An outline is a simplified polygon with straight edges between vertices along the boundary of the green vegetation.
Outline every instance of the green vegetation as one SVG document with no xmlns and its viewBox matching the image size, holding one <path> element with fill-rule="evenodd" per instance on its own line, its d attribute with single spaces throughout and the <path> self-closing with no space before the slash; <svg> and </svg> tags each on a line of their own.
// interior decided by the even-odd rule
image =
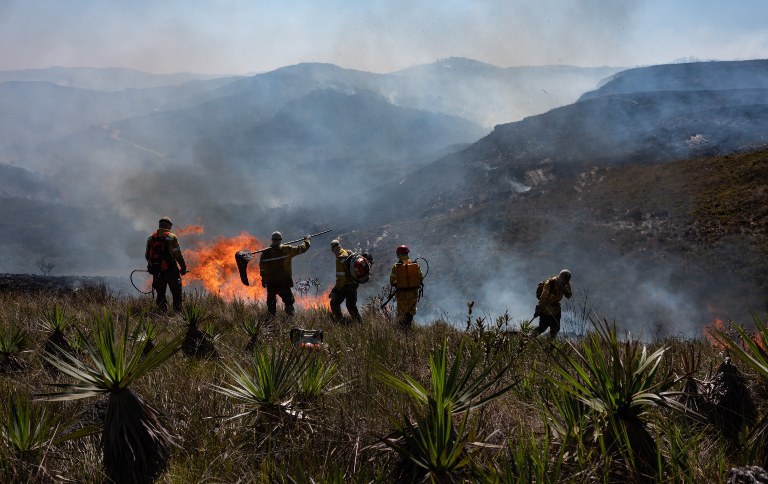
<svg viewBox="0 0 768 484">
<path fill-rule="evenodd" d="M 45 355 L 46 339 L 28 340 L 27 351 L 18 353 L 20 370 L 0 375 L 0 432 L 0 477 L 5 481 L 49 480 L 143 482 L 413 482 L 723 482 L 731 466 L 765 465 L 768 406 L 768 356 L 763 348 L 768 332 L 761 319 L 719 334 L 718 342 L 666 340 L 645 344 L 622 337 L 611 324 L 586 322 L 589 332 L 582 340 L 552 341 L 516 331 L 521 325 L 512 314 L 489 318 L 491 324 L 428 322 L 405 335 L 386 317 L 367 309 L 363 325 L 337 325 L 323 309 L 300 311 L 293 320 L 268 319 L 264 306 L 225 301 L 213 296 L 196 296 L 180 316 L 155 313 L 149 298 L 94 297 L 0 292 L 0 321 L 13 321 L 19 331 L 38 332 L 39 314 L 58 315 L 56 308 L 67 308 L 69 333 L 78 350 Z M 180 350 L 190 327 L 209 326 L 206 334 L 216 334 L 216 357 L 200 358 Z M 294 326 L 324 330 L 326 347 L 322 351 L 290 346 L 289 331 Z M 752 395 L 752 407 L 734 400 L 733 389 Z M 259 334 L 255 352 L 242 351 L 253 334 Z M 739 416 L 736 434 L 722 429 Z M 42 355 L 58 372 L 43 371 Z M 739 414 L 751 408 L 755 413 L 751 419 Z"/>
</svg>

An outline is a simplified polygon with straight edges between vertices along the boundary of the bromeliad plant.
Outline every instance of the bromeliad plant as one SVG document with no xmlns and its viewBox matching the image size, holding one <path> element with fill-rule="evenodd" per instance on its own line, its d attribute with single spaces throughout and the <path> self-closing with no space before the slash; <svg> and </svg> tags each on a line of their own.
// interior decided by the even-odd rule
<svg viewBox="0 0 768 484">
<path fill-rule="evenodd" d="M 129 388 L 132 383 L 167 360 L 180 348 L 183 335 L 158 344 L 145 354 L 146 340 L 132 342 L 127 318 L 120 332 L 114 317 L 106 311 L 103 317 L 95 319 L 92 334 L 93 342 L 87 342 L 85 351 L 91 363 L 83 363 L 69 353 L 45 356 L 46 360 L 60 371 L 75 379 L 78 383 L 52 383 L 61 391 L 40 395 L 40 399 L 53 401 L 72 400 L 96 396 L 107 395 L 109 399 L 101 440 L 104 466 L 108 479 L 117 483 L 151 482 L 166 470 L 173 438 L 161 423 L 158 411 Z"/>
<path fill-rule="evenodd" d="M 213 385 L 214 390 L 245 404 L 248 410 L 234 417 L 239 417 L 262 411 L 273 417 L 278 417 L 284 414 L 292 412 L 294 398 L 302 378 L 311 362 L 312 354 L 300 348 L 294 347 L 287 349 L 281 347 L 270 350 L 265 348 L 257 350 L 254 356 L 254 361 L 252 369 L 246 369 L 235 363 L 235 367 L 226 365 L 222 366 L 232 381 L 224 386 Z"/>
<path fill-rule="evenodd" d="M 193 302 L 184 306 L 181 312 L 181 315 L 186 327 L 182 344 L 182 351 L 188 356 L 209 358 L 216 357 L 217 353 L 214 343 L 214 338 L 211 333 L 201 326 L 206 325 L 213 319 L 205 305 Z"/>
<path fill-rule="evenodd" d="M 768 340 L 768 327 L 761 317 L 755 313 L 753 319 L 756 329 L 756 335 L 750 335 L 741 325 L 733 325 L 738 335 L 733 336 L 721 330 L 715 332 L 714 337 L 738 358 L 750 366 L 763 380 L 768 381 L 768 352 L 765 347 Z M 768 466 L 768 415 L 765 415 L 753 428 L 749 436 L 752 457 L 758 464 L 764 468 Z M 742 420 L 750 416 L 753 420 L 755 415 L 754 404 L 750 404 L 746 401 L 749 396 L 748 390 L 740 392 L 740 400 L 732 402 L 726 410 L 733 414 L 731 418 L 738 417 Z M 721 368 L 729 362 L 725 361 Z M 733 374 L 733 368 L 728 372 Z M 736 376 L 731 376 L 732 380 Z"/>
<path fill-rule="evenodd" d="M 53 440 L 57 429 L 58 419 L 49 414 L 45 408 L 31 404 L 28 396 L 21 396 L 17 394 L 7 398 L 0 414 L 0 432 L 5 451 L 7 451 L 13 461 L 22 464 L 36 464 L 39 460 L 40 456 Z"/>
<path fill-rule="evenodd" d="M 580 428 L 557 429 L 560 434 L 573 435 L 577 432 L 591 437 L 587 443 L 597 448 L 604 448 L 608 453 L 619 457 L 635 475 L 656 472 L 658 465 L 657 443 L 650 431 L 648 414 L 650 410 L 661 407 L 684 411 L 685 407 L 674 397 L 680 394 L 671 390 L 678 380 L 670 373 L 660 374 L 660 365 L 667 349 L 663 347 L 649 354 L 645 346 L 630 340 L 619 342 L 615 326 L 604 322 L 596 322 L 596 332 L 590 335 L 579 344 L 569 343 L 570 351 L 557 349 L 560 358 L 554 358 L 555 366 L 554 375 L 545 375 L 554 390 L 553 395 L 562 394 L 571 397 L 582 405 L 583 411 L 571 404 L 562 407 L 569 409 L 568 415 L 563 415 L 561 423 L 578 423 Z M 568 400 L 559 398 L 560 405 Z"/>
<path fill-rule="evenodd" d="M 27 338 L 27 332 L 16 326 L 2 326 L 0 329 L 0 373 L 16 372 L 23 369 L 23 365 L 19 355 L 25 350 Z"/>
<path fill-rule="evenodd" d="M 483 466 L 473 457 L 477 451 L 487 446 L 486 442 L 477 442 L 475 432 L 468 427 L 469 414 L 509 391 L 518 381 L 506 382 L 505 376 L 513 362 L 501 366 L 493 362 L 483 369 L 476 371 L 483 356 L 480 352 L 463 359 L 464 343 L 463 339 L 452 364 L 448 365 L 448 348 L 447 341 L 435 349 L 430 357 L 431 389 L 426 388 L 409 375 L 402 373 L 399 377 L 380 366 L 378 377 L 382 382 L 408 396 L 414 408 L 421 416 L 414 420 L 405 414 L 398 418 L 390 418 L 395 431 L 371 447 L 378 450 L 392 449 L 400 456 L 394 478 L 416 481 L 451 482 L 467 478 L 477 478 L 484 473 Z"/>
<path fill-rule="evenodd" d="M 65 312 L 57 303 L 47 315 L 40 319 L 40 325 L 50 333 L 44 346 L 43 353 L 43 362 L 49 367 L 46 356 L 59 356 L 65 353 L 71 353 L 72 350 L 65 334 L 68 328 L 73 325 L 75 318 Z"/>
</svg>

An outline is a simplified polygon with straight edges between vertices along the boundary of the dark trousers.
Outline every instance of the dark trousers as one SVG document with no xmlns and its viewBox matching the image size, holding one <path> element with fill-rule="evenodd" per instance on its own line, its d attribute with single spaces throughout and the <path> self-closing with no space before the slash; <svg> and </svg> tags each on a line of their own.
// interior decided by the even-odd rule
<svg viewBox="0 0 768 484">
<path fill-rule="evenodd" d="M 166 288 L 169 288 L 173 299 L 173 309 L 180 312 L 182 303 L 182 283 L 180 273 L 175 271 L 167 271 L 153 276 L 152 286 L 156 293 L 156 304 L 163 311 L 167 310 Z"/>
<path fill-rule="evenodd" d="M 336 289 L 331 293 L 330 306 L 333 317 L 338 321 L 342 319 L 341 307 L 341 303 L 346 300 L 346 307 L 351 317 L 358 322 L 362 322 L 361 316 L 357 308 L 357 294 L 358 284 L 347 284 L 341 289 Z"/>
<path fill-rule="evenodd" d="M 544 333 L 549 327 L 550 333 L 550 337 L 554 338 L 560 330 L 561 310 L 559 307 L 550 314 L 547 312 L 542 312 L 539 316 L 539 326 L 533 331 L 537 335 Z"/>
<path fill-rule="evenodd" d="M 295 300 L 292 291 L 290 287 L 278 287 L 267 285 L 267 301 L 266 301 L 268 312 L 272 315 L 276 315 L 277 303 L 277 297 L 279 295 L 284 304 L 286 313 L 291 317 L 295 312 L 294 306 Z"/>
</svg>

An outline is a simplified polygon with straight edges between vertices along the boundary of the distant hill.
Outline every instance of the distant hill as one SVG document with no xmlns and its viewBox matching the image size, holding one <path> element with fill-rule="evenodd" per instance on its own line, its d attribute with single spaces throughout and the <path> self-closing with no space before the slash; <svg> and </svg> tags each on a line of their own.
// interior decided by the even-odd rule
<svg viewBox="0 0 768 484">
<path fill-rule="evenodd" d="M 424 208 L 433 205 L 438 198 L 449 207 L 470 196 L 492 197 L 509 195 L 517 190 L 527 190 L 536 180 L 538 172 L 546 174 L 551 166 L 578 171 L 588 165 L 608 165 L 670 161 L 705 155 L 724 154 L 752 150 L 768 144 L 768 89 L 654 91 L 598 96 L 514 123 L 497 126 L 492 133 L 457 154 L 449 155 L 419 169 L 403 183 L 395 182 L 389 188 L 409 197 L 413 206 Z"/>
<path fill-rule="evenodd" d="M 730 90 L 768 88 L 768 60 L 751 60 L 747 61 L 716 61 L 661 65 L 630 69 L 619 72 L 610 77 L 597 89 L 584 93 L 579 100 L 586 100 L 616 94 L 661 91 L 689 91 Z"/>
<path fill-rule="evenodd" d="M 396 104 L 410 105 L 421 109 L 434 110 L 467 118 L 487 127 L 519 120 L 529 116 L 540 114 L 554 108 L 573 103 L 585 92 L 596 88 L 600 82 L 623 69 L 619 67 L 581 67 L 558 65 L 513 67 L 503 68 L 469 59 L 456 57 L 441 60 L 431 64 L 416 66 L 393 73 L 403 84 L 389 95 Z"/>
<path fill-rule="evenodd" d="M 121 68 L 92 68 L 82 67 L 76 68 L 54 67 L 47 68 L 5 71 L 0 71 L 0 83 L 11 81 L 46 82 L 65 87 L 114 92 L 129 89 L 142 89 L 169 86 L 176 86 L 193 81 L 213 79 L 232 76 L 185 73 L 163 74 L 153 74 L 131 69 Z"/>
<path fill-rule="evenodd" d="M 10 151 L 23 151 L 40 143 L 78 132 L 96 125 L 101 125 L 150 113 L 175 109 L 213 99 L 212 91 L 234 79 L 218 79 L 210 81 L 194 81 L 180 86 L 145 89 L 131 89 L 118 92 L 109 92 L 62 86 L 48 82 L 38 81 L 13 81 L 0 83 L 0 147 Z"/>
<path fill-rule="evenodd" d="M 429 260 L 430 273 L 421 307 L 435 317 L 445 313 L 461 316 L 467 300 L 477 300 L 479 310 L 498 314 L 507 308 L 515 320 L 531 317 L 535 300 L 533 294 L 537 281 L 566 267 L 572 270 L 577 295 L 565 308 L 578 314 L 584 304 L 598 316 L 617 320 L 619 325 L 647 338 L 656 326 L 662 335 L 701 336 L 701 329 L 718 317 L 751 322 L 749 311 L 768 312 L 768 284 L 763 276 L 768 269 L 768 150 L 715 157 L 686 159 L 674 162 L 584 167 L 577 171 L 552 169 L 544 183 L 524 192 L 513 192 L 502 198 L 468 197 L 455 206 L 420 211 L 396 194 L 392 198 L 408 217 L 394 217 L 383 227 L 362 230 L 361 225 L 348 226 L 348 232 L 336 235 L 346 241 L 356 241 L 384 261 L 395 259 L 391 252 L 400 244 L 407 243 L 414 254 Z M 379 282 L 388 276 L 386 262 L 377 275 Z"/>
</svg>

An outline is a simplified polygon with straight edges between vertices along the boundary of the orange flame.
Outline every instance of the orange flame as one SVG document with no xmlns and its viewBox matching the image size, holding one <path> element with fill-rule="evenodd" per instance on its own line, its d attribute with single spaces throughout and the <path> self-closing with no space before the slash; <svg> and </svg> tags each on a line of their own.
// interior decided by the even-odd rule
<svg viewBox="0 0 768 484">
<path fill-rule="evenodd" d="M 204 234 L 204 230 L 203 226 L 197 225 L 189 225 L 182 228 L 177 231 L 175 235 L 193 235 Z"/>
<path fill-rule="evenodd" d="M 240 235 L 230 238 L 220 237 L 211 242 L 197 242 L 194 248 L 186 251 L 189 262 L 190 271 L 186 276 L 193 281 L 199 281 L 208 292 L 219 296 L 228 301 L 238 299 L 255 301 L 266 299 L 266 289 L 262 287 L 258 269 L 258 256 L 251 261 L 248 266 L 248 271 L 250 286 L 246 286 L 241 282 L 234 256 L 237 251 L 258 249 L 266 246 L 255 237 L 243 231 Z M 299 306 L 305 308 L 323 307 L 327 305 L 327 291 L 316 296 L 296 297 L 296 301 Z"/>
<path fill-rule="evenodd" d="M 704 333 L 705 337 L 710 343 L 713 347 L 720 349 L 726 349 L 725 345 L 717 339 L 718 332 L 725 332 L 726 329 L 723 320 L 720 318 L 715 318 L 714 323 L 704 326 Z"/>
</svg>

